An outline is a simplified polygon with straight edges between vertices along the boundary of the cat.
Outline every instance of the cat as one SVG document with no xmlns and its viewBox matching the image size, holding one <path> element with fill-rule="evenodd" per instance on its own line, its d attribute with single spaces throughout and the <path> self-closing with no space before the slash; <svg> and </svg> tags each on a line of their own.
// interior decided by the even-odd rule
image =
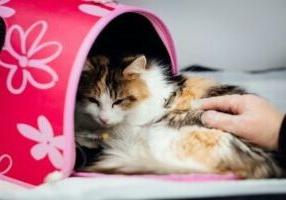
<svg viewBox="0 0 286 200">
<path fill-rule="evenodd" d="M 218 84 L 213 80 L 183 75 L 170 76 L 166 68 L 152 60 L 147 60 L 145 55 L 124 58 L 119 67 L 113 66 L 109 59 L 104 56 L 91 57 L 86 61 L 85 68 L 80 83 L 78 95 L 78 110 L 88 115 L 96 125 L 101 128 L 89 132 L 89 135 L 100 135 L 108 133 L 108 138 L 90 141 L 102 146 L 102 153 L 99 158 L 88 166 L 84 167 L 84 171 L 131 174 L 136 173 L 154 173 L 158 174 L 171 173 L 227 173 L 231 172 L 240 177 L 253 178 L 280 177 L 283 172 L 269 152 L 229 133 L 219 130 L 203 126 L 200 119 L 203 111 L 191 107 L 192 100 L 213 96 L 232 94 L 246 94 L 244 90 L 236 86 Z M 85 146 L 85 142 L 81 141 L 81 145 Z"/>
</svg>

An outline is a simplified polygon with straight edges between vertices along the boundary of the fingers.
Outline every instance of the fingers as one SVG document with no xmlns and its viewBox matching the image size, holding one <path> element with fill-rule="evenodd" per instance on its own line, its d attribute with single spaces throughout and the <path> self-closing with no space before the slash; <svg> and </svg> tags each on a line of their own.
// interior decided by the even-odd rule
<svg viewBox="0 0 286 200">
<path fill-rule="evenodd" d="M 240 122 L 242 121 L 241 116 L 245 111 L 244 110 L 245 107 L 244 104 L 245 103 L 242 98 L 242 95 L 224 95 L 226 96 L 212 97 L 199 100 L 193 101 L 191 105 L 193 109 L 197 109 L 206 110 L 202 116 L 202 123 L 210 127 L 237 134 L 239 135 L 243 126 Z"/>
<path fill-rule="evenodd" d="M 212 111 L 206 111 L 202 116 L 202 123 L 210 127 L 222 130 L 233 133 L 235 133 L 237 132 L 237 128 L 239 125 L 239 120 L 237 116 L 229 114 L 219 112 L 211 110 Z"/>
<path fill-rule="evenodd" d="M 194 101 L 192 103 L 192 108 L 198 109 L 209 110 L 215 110 L 233 113 L 235 113 L 235 114 L 239 112 L 239 106 L 241 95 L 225 95 L 227 96 L 212 97 Z"/>
</svg>

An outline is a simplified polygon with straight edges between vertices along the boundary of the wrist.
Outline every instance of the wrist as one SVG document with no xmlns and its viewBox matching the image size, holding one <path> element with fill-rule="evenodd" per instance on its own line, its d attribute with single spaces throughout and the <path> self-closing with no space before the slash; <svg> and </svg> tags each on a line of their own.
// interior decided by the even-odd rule
<svg viewBox="0 0 286 200">
<path fill-rule="evenodd" d="M 281 124 L 279 133 L 278 138 L 278 151 L 282 153 L 286 154 L 286 116 L 285 114 Z"/>
</svg>

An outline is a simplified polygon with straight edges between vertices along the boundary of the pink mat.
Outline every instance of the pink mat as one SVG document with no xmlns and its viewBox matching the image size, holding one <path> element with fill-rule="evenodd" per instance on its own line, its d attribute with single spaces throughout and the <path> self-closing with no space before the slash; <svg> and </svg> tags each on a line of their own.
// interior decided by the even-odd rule
<svg viewBox="0 0 286 200">
<path fill-rule="evenodd" d="M 131 175 L 111 174 L 92 173 L 78 172 L 73 174 L 73 176 L 82 177 L 104 178 L 141 178 L 154 179 L 166 181 L 187 182 L 198 182 L 215 181 L 236 180 L 240 179 L 233 174 L 230 174 L 232 173 L 222 175 L 216 174 L 179 174 L 159 175 Z"/>
</svg>

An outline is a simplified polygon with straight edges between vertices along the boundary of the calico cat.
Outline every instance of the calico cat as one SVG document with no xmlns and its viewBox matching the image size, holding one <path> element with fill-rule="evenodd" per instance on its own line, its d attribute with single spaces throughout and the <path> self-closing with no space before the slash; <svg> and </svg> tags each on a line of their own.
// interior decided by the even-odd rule
<svg viewBox="0 0 286 200">
<path fill-rule="evenodd" d="M 283 170 L 278 166 L 270 153 L 248 142 L 229 133 L 203 126 L 200 118 L 203 111 L 192 108 L 191 101 L 206 97 L 230 94 L 243 94 L 247 92 L 237 86 L 221 85 L 211 80 L 181 75 L 171 76 L 166 72 L 165 68 L 153 61 L 147 61 L 146 57 L 142 55 L 123 59 L 122 66 L 118 67 L 111 66 L 109 59 L 103 56 L 98 56 L 88 59 L 80 83 L 78 95 L 78 110 L 88 115 L 99 128 L 88 133 L 100 136 L 100 135 L 108 133 L 109 137 L 99 141 L 103 149 L 99 160 L 84 168 L 85 171 L 107 172 L 114 173 L 189 173 L 193 172 L 204 173 L 223 173 L 234 172 L 238 177 L 251 178 L 280 177 Z M 98 143 L 98 140 L 93 140 L 92 143 Z M 85 141 L 81 141 L 81 145 L 85 145 Z"/>
</svg>

